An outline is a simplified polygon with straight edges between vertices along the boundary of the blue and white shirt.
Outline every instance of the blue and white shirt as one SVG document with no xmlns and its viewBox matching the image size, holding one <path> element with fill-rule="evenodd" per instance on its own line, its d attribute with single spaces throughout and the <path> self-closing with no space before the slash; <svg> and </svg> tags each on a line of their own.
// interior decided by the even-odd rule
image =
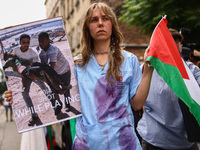
<svg viewBox="0 0 200 150">
<path fill-rule="evenodd" d="M 54 69 L 57 73 L 57 74 L 61 75 L 65 73 L 70 70 L 69 62 L 67 60 L 62 53 L 59 48 L 54 45 L 50 44 L 50 45 L 47 51 L 41 50 L 39 55 L 41 60 L 41 63 L 44 63 L 49 64 L 51 62 L 55 62 L 55 66 Z"/>
<path fill-rule="evenodd" d="M 151 81 L 150 90 L 146 101 L 144 105 L 145 108 L 142 119 L 139 121 L 137 129 L 140 135 L 144 140 L 153 145 L 161 148 L 168 149 L 186 149 L 191 147 L 194 143 L 188 141 L 183 119 L 182 113 L 178 102 L 178 98 L 176 95 L 166 83 L 158 74 L 154 69 Z M 200 86 L 200 69 L 191 62 L 187 62 L 187 63 L 197 82 Z"/>
</svg>

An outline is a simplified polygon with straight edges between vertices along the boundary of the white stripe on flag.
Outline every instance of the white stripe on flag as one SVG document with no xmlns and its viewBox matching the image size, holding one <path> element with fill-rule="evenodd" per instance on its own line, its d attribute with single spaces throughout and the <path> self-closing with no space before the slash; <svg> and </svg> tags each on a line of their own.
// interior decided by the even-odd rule
<svg viewBox="0 0 200 150">
<path fill-rule="evenodd" d="M 187 87 L 190 94 L 194 101 L 196 101 L 200 106 L 200 88 L 195 79 L 192 73 L 186 63 L 184 62 L 185 67 L 189 77 L 189 81 L 188 79 L 184 79 L 184 81 Z"/>
</svg>

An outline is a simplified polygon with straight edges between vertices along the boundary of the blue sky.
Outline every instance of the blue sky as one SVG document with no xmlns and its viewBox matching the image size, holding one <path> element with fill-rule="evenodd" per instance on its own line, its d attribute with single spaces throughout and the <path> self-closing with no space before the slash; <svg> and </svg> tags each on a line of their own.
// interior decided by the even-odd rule
<svg viewBox="0 0 200 150">
<path fill-rule="evenodd" d="M 8 27 L 22 24 L 40 20 L 46 19 L 46 13 L 45 6 L 44 4 L 45 0 L 1 0 L 0 5 L 0 29 Z"/>
</svg>

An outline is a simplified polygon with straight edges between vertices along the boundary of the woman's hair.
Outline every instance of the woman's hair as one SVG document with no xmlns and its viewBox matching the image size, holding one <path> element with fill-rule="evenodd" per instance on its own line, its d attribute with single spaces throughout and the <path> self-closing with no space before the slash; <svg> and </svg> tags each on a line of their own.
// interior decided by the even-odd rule
<svg viewBox="0 0 200 150">
<path fill-rule="evenodd" d="M 120 67 L 124 59 L 123 55 L 121 53 L 121 49 L 120 44 L 122 43 L 123 39 L 122 33 L 120 32 L 118 24 L 117 19 L 112 9 L 106 4 L 101 2 L 96 2 L 98 3 L 93 3 L 88 9 L 85 14 L 83 18 L 82 25 L 81 45 L 82 47 L 81 51 L 82 59 L 81 61 L 77 61 L 76 65 L 77 64 L 84 67 L 89 60 L 94 49 L 93 40 L 90 34 L 89 28 L 88 26 L 93 12 L 95 8 L 98 8 L 102 10 L 108 17 L 111 20 L 112 26 L 111 44 L 110 42 L 111 49 L 111 52 L 109 58 L 109 67 L 107 71 L 107 78 L 108 82 L 112 83 L 116 81 L 120 77 L 121 73 Z"/>
</svg>

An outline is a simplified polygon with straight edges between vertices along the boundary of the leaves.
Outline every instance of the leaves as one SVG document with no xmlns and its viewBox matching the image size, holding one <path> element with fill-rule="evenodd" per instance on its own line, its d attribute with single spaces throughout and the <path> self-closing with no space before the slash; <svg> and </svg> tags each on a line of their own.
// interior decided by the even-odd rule
<svg viewBox="0 0 200 150">
<path fill-rule="evenodd" d="M 6 82 L 0 82 L 0 95 L 2 95 L 7 89 Z"/>
<path fill-rule="evenodd" d="M 122 15 L 119 19 L 119 21 L 126 22 L 128 26 L 140 26 L 140 32 L 142 32 L 146 34 L 151 34 L 157 24 L 164 15 L 167 15 L 168 25 L 169 28 L 174 28 L 178 30 L 183 27 L 187 28 L 192 30 L 192 35 L 190 39 L 191 41 L 200 43 L 199 39 L 200 31 L 200 18 L 199 20 L 200 12 L 200 1 L 198 0 L 169 0 L 165 1 L 155 0 L 124 0 L 121 13 Z"/>
<path fill-rule="evenodd" d="M 1 95 L 6 91 L 7 87 L 4 77 L 4 75 L 2 74 L 4 74 L 2 69 L 0 67 L 0 95 Z M 1 63 L 1 62 L 0 61 L 0 63 Z"/>
</svg>

